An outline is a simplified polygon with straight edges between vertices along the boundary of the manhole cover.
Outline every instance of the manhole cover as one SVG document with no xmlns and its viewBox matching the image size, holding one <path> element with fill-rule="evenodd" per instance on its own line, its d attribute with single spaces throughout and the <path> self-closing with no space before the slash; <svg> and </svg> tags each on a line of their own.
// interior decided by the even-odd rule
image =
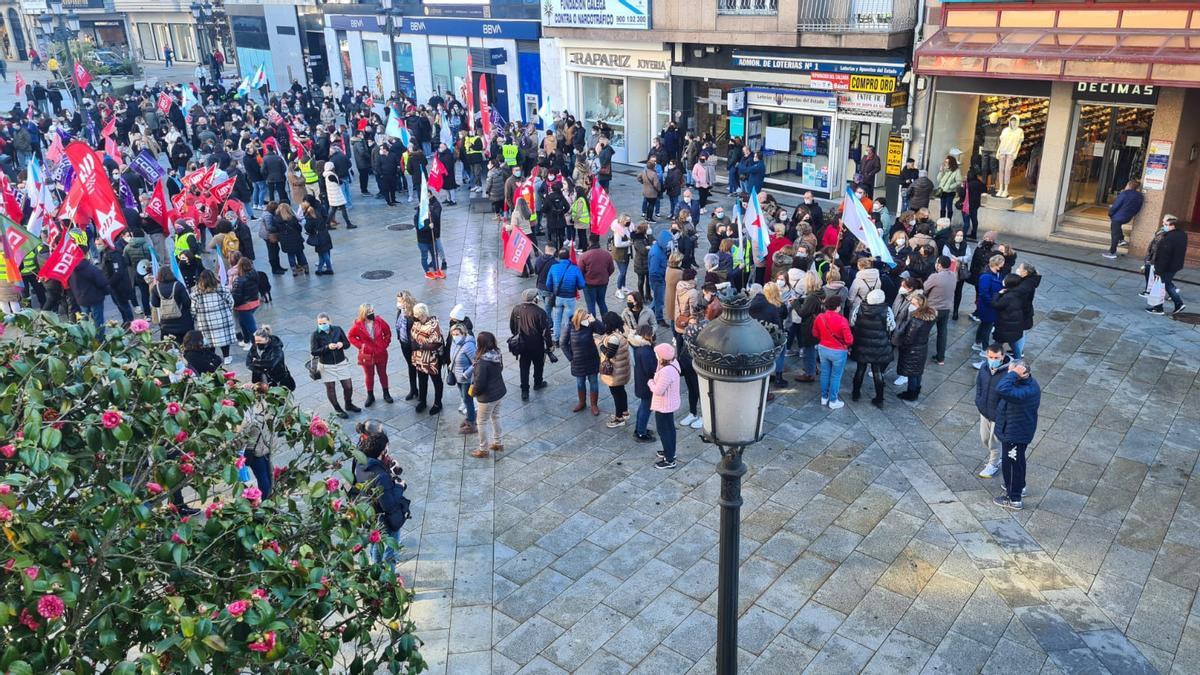
<svg viewBox="0 0 1200 675">
<path fill-rule="evenodd" d="M 393 276 L 395 272 L 388 270 L 373 270 L 362 273 L 362 278 L 369 280 L 379 280 L 389 278 Z"/>
<path fill-rule="evenodd" d="M 406 222 L 400 222 L 388 226 L 387 229 L 393 231 L 405 231 L 413 229 L 413 224 Z"/>
<path fill-rule="evenodd" d="M 1183 313 L 1171 316 L 1174 320 L 1186 323 L 1190 325 L 1200 325 L 1200 314 L 1196 313 Z"/>
</svg>

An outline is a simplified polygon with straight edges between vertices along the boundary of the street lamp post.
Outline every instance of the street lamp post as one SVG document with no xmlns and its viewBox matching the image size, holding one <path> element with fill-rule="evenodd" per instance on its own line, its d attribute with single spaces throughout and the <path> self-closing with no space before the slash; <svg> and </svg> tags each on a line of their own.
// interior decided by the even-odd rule
<svg viewBox="0 0 1200 675">
<path fill-rule="evenodd" d="M 741 480 L 747 469 L 742 459 L 744 449 L 761 438 L 770 376 L 774 369 L 775 360 L 786 339 L 782 332 L 772 331 L 749 317 L 749 296 L 727 290 L 720 298 L 722 314 L 686 341 L 698 376 L 705 438 L 720 447 L 721 459 L 716 471 L 721 476 L 718 601 L 717 672 L 721 675 L 732 675 L 737 672 L 737 619 L 740 534 Z"/>
<path fill-rule="evenodd" d="M 69 42 L 77 37 L 80 29 L 80 19 L 78 14 L 72 10 L 64 13 L 63 0 L 48 0 L 48 7 L 50 11 L 39 16 L 38 21 L 43 33 L 52 41 L 62 44 L 66 59 L 68 89 L 78 105 L 82 99 L 82 93 L 74 79 L 75 61 Z"/>
</svg>

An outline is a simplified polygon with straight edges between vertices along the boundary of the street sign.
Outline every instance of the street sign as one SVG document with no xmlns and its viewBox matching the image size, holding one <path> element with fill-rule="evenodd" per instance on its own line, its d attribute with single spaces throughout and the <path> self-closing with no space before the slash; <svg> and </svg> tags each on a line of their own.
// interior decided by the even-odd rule
<svg viewBox="0 0 1200 675">
<path fill-rule="evenodd" d="M 886 175 L 895 176 L 899 176 L 903 163 L 903 140 L 899 134 L 889 134 L 887 147 L 885 171 Z"/>
</svg>

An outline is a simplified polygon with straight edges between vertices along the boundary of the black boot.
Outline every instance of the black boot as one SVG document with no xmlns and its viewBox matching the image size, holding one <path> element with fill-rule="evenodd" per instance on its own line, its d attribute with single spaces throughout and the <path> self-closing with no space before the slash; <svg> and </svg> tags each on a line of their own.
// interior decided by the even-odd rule
<svg viewBox="0 0 1200 675">
<path fill-rule="evenodd" d="M 389 404 L 394 403 L 394 400 L 390 394 L 389 389 L 385 387 L 383 390 L 383 400 Z"/>
<path fill-rule="evenodd" d="M 353 404 L 351 395 L 347 394 L 346 397 L 346 403 L 345 408 L 347 412 L 354 413 L 359 413 L 363 411 L 358 407 Z"/>
<path fill-rule="evenodd" d="M 411 390 L 406 396 L 404 400 L 409 401 L 417 399 L 418 396 L 415 390 Z"/>
<path fill-rule="evenodd" d="M 375 402 L 375 397 L 373 391 L 368 391 L 368 394 L 364 403 L 364 407 L 368 408 L 372 407 Z"/>
<path fill-rule="evenodd" d="M 528 401 L 530 397 L 529 388 L 527 387 L 521 387 L 521 401 Z"/>
<path fill-rule="evenodd" d="M 348 414 L 338 405 L 334 404 L 333 408 L 337 417 L 344 419 L 348 418 Z"/>
<path fill-rule="evenodd" d="M 908 401 L 916 401 L 920 393 L 920 388 L 913 390 L 907 390 L 897 395 L 900 399 Z"/>
<path fill-rule="evenodd" d="M 853 388 L 851 397 L 852 401 L 859 401 L 861 397 L 861 391 L 857 388 Z"/>
</svg>

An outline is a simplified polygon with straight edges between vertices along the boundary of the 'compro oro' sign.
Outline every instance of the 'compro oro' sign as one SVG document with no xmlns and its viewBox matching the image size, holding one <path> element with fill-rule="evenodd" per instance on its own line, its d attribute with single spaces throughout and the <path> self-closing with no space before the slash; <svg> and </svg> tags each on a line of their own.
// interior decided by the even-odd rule
<svg viewBox="0 0 1200 675">
<path fill-rule="evenodd" d="M 546 0 L 543 4 L 543 22 L 544 27 L 605 28 L 647 30 L 651 28 L 651 0 Z"/>
</svg>

